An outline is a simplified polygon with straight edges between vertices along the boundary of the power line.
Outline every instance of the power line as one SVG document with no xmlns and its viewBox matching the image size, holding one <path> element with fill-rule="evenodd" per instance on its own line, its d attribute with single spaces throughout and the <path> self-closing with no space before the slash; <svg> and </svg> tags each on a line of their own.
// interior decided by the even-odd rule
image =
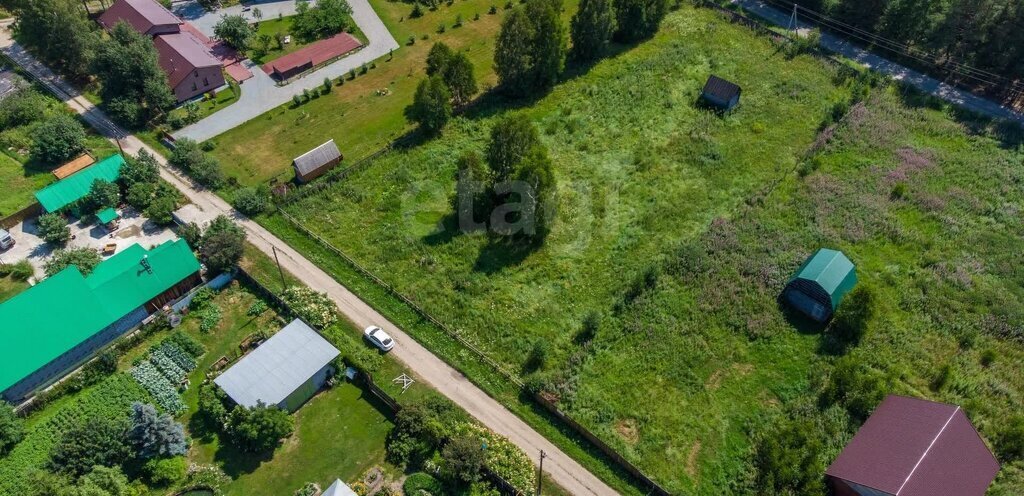
<svg viewBox="0 0 1024 496">
<path fill-rule="evenodd" d="M 987 85 L 999 87 L 1008 84 L 1012 90 L 1020 91 L 1022 85 L 1003 76 L 979 69 L 950 60 L 944 65 L 939 62 L 937 57 L 932 54 L 850 25 L 821 13 L 801 6 L 793 2 L 788 5 L 784 2 L 779 0 L 763 0 L 776 7 L 787 9 L 792 6 L 797 11 L 804 11 L 808 16 L 808 20 L 854 39 L 862 41 L 936 67 L 950 69 L 954 72 Z M 993 78 L 1004 81 L 998 83 Z"/>
</svg>

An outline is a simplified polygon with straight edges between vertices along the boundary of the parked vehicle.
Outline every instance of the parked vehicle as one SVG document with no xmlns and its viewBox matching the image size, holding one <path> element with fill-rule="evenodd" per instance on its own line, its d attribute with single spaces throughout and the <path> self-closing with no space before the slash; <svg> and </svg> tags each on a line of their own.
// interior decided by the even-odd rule
<svg viewBox="0 0 1024 496">
<path fill-rule="evenodd" d="M 15 241 L 8 231 L 0 229 L 0 250 L 7 250 L 11 248 L 15 245 Z"/>
<path fill-rule="evenodd" d="M 364 336 L 375 346 L 385 352 L 387 352 L 394 348 L 395 342 L 387 333 L 377 326 L 370 326 L 365 329 Z"/>
</svg>

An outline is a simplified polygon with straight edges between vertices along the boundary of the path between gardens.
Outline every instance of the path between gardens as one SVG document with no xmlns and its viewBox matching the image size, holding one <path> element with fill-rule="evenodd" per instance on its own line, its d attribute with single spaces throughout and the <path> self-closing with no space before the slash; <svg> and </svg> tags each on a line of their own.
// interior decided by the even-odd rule
<svg viewBox="0 0 1024 496">
<path fill-rule="evenodd" d="M 200 121 L 172 133 L 175 139 L 188 137 L 199 142 L 215 137 L 291 100 L 294 95 L 318 88 L 325 78 L 335 79 L 392 52 L 400 47 L 367 0 L 347 0 L 352 9 L 352 18 L 367 38 L 367 44 L 357 51 L 313 72 L 294 80 L 288 84 L 280 86 L 258 66 L 248 60 L 242 63 L 254 76 L 240 85 L 241 96 L 235 103 L 214 113 Z M 274 12 L 282 11 L 283 16 L 293 12 L 295 1 L 254 4 L 254 8 L 259 7 L 264 13 L 264 19 L 271 19 L 270 6 L 276 6 Z M 193 18 L 183 17 L 205 33 L 209 18 L 215 15 L 217 20 L 224 11 L 212 13 Z M 240 5 L 229 9 L 234 9 L 241 13 Z M 245 14 L 251 16 L 251 10 Z"/>
<path fill-rule="evenodd" d="M 910 85 L 924 92 L 975 112 L 989 116 L 1014 121 L 1024 125 L 1024 114 L 985 98 L 955 87 L 877 55 L 858 46 L 850 40 L 822 31 L 820 42 L 821 46 L 878 72 Z M 791 14 L 777 9 L 761 0 L 730 0 L 735 4 L 763 19 L 779 26 L 789 26 Z M 811 29 L 817 26 L 798 19 L 799 29 Z"/>
<path fill-rule="evenodd" d="M 282 266 L 309 287 L 327 293 L 347 318 L 360 327 L 378 325 L 391 334 L 398 343 L 391 354 L 413 371 L 418 378 L 449 398 L 491 430 L 508 438 L 536 461 L 541 449 L 547 454 L 543 468 L 554 482 L 573 495 L 611 496 L 618 493 L 584 468 L 503 406 L 469 381 L 466 377 L 433 354 L 314 264 L 261 226 L 237 212 L 229 204 L 212 192 L 198 187 L 167 165 L 163 156 L 115 124 L 100 110 L 13 41 L 4 23 L 0 23 L 0 51 L 6 54 L 78 113 L 96 130 L 121 146 L 125 152 L 135 154 L 144 149 L 154 155 L 161 164 L 160 176 L 170 183 L 201 210 L 202 217 L 224 214 L 231 217 L 246 230 L 249 242 L 272 257 L 275 249 Z"/>
</svg>

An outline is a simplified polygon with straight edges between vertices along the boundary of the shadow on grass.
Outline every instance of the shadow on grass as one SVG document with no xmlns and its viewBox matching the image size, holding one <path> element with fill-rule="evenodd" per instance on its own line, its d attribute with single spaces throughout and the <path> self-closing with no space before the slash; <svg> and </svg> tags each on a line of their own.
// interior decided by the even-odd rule
<svg viewBox="0 0 1024 496">
<path fill-rule="evenodd" d="M 947 109 L 953 120 L 962 125 L 972 134 L 989 136 L 998 141 L 1002 149 L 1015 149 L 1024 144 L 1024 128 L 1017 122 L 992 117 L 978 113 L 921 91 L 911 86 L 903 85 L 899 94 L 901 103 L 910 108 L 943 111 Z"/>
<path fill-rule="evenodd" d="M 222 467 L 224 471 L 231 479 L 235 479 L 242 475 L 248 474 L 254 472 L 262 464 L 269 461 L 273 458 L 274 451 L 270 450 L 260 453 L 249 453 L 241 450 L 229 442 L 223 442 L 218 448 L 214 457 L 215 461 Z"/>
<path fill-rule="evenodd" d="M 481 250 L 474 264 L 473 270 L 489 275 L 499 272 L 507 268 L 517 266 L 543 245 L 543 241 L 533 242 L 525 242 L 492 236 L 491 240 Z"/>
</svg>

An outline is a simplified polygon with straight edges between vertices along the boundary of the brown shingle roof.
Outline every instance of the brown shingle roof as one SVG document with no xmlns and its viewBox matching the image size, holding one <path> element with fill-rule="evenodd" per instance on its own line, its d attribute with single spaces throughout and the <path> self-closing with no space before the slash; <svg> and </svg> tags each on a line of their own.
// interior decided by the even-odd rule
<svg viewBox="0 0 1024 496">
<path fill-rule="evenodd" d="M 890 394 L 878 407 L 825 473 L 830 476 L 898 496 L 932 496 L 942 494 L 962 496 L 983 496 L 999 469 L 999 465 L 962 410 L 957 406 Z"/>
<path fill-rule="evenodd" d="M 160 35 L 154 38 L 154 43 L 159 55 L 159 62 L 161 67 L 167 75 L 171 88 L 176 87 L 196 69 L 206 67 L 220 67 L 220 62 L 210 54 L 206 46 L 202 42 L 189 32 L 181 32 L 172 34 Z"/>
<path fill-rule="evenodd" d="M 173 25 L 179 25 L 183 22 L 176 16 L 155 0 L 118 0 L 100 16 L 99 21 L 104 28 L 111 29 L 121 20 L 125 21 L 141 34 L 148 34 L 154 26 Z"/>
</svg>

